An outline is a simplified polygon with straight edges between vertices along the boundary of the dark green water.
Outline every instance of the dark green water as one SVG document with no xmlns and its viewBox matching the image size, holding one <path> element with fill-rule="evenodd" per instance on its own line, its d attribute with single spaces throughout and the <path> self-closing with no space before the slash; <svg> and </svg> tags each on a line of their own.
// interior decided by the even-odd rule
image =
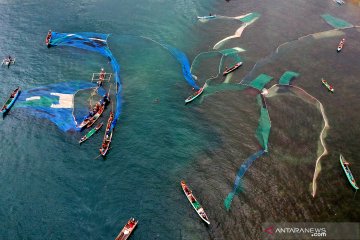
<svg viewBox="0 0 360 240">
<path fill-rule="evenodd" d="M 82 134 L 62 132 L 50 122 L 27 116 L 23 111 L 15 109 L 0 124 L 1 145 L 0 178 L 0 239 L 113 239 L 131 216 L 139 219 L 139 224 L 131 239 L 258 239 L 261 232 L 261 223 L 268 221 L 355 221 L 359 219 L 359 199 L 352 200 L 353 194 L 338 163 L 338 153 L 342 152 L 351 163 L 354 176 L 360 176 L 359 143 L 356 139 L 360 134 L 357 99 L 359 72 L 359 31 L 352 29 L 346 31 L 348 42 L 340 56 L 334 51 L 339 39 L 335 37 L 316 40 L 306 38 L 287 45 L 275 56 L 270 55 L 278 45 L 308 34 L 332 29 L 319 16 L 328 12 L 355 25 L 360 25 L 359 7 L 348 4 L 339 9 L 332 1 L 253 1 L 171 1 L 140 1 L 134 2 L 109 0 L 105 1 L 37 1 L 10 1 L 1 3 L 0 14 L 2 20 L 0 53 L 16 55 L 16 65 L 8 69 L 1 69 L 1 96 L 6 96 L 17 84 L 27 89 L 51 83 L 77 79 L 88 80 L 101 66 L 110 69 L 102 57 L 85 51 L 68 48 L 47 49 L 44 45 L 44 38 L 48 28 L 61 32 L 78 32 L 83 31 L 111 33 L 109 45 L 120 64 L 123 83 L 123 112 L 116 128 L 111 150 L 106 160 L 95 159 L 102 135 L 98 134 L 81 147 L 76 144 Z M 223 201 L 232 188 L 235 174 L 242 162 L 259 148 L 254 135 L 260 113 L 252 91 L 215 94 L 186 107 L 183 102 L 191 90 L 182 77 L 180 65 L 163 48 L 138 36 L 145 36 L 168 43 L 184 51 L 192 59 L 200 52 L 210 50 L 215 43 L 227 36 L 232 35 L 239 26 L 239 21 L 217 20 L 206 23 L 197 22 L 196 15 L 205 15 L 211 12 L 231 17 L 251 12 L 260 12 L 261 18 L 245 30 L 241 38 L 229 41 L 224 47 L 242 47 L 247 50 L 243 55 L 246 60 L 242 69 L 234 74 L 232 81 L 238 82 L 247 75 L 257 61 L 265 57 L 266 61 L 254 70 L 253 74 L 265 73 L 278 79 L 285 70 L 298 71 L 302 76 L 294 82 L 304 88 L 323 102 L 331 127 L 326 141 L 331 152 L 323 161 L 323 169 L 319 177 L 317 198 L 312 198 L 309 189 L 315 164 L 318 136 L 322 127 L 321 116 L 315 107 L 288 95 L 269 99 L 269 109 L 273 127 L 270 137 L 270 155 L 256 161 L 245 176 L 243 193 L 235 197 L 230 212 L 224 210 Z M 207 211 L 212 224 L 208 228 L 199 220 L 181 191 L 179 181 L 185 179 Z M 336 94 L 329 96 L 319 82 L 323 75 L 335 85 Z M 207 68 L 197 70 L 206 74 Z"/>
</svg>

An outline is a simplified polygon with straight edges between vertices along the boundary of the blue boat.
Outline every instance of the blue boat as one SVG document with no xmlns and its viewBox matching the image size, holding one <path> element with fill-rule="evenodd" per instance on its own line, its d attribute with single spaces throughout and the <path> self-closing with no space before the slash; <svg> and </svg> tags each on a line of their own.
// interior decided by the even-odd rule
<svg viewBox="0 0 360 240">
<path fill-rule="evenodd" d="M 6 102 L 1 109 L 1 114 L 2 112 L 3 116 L 8 112 L 16 100 L 18 96 L 20 93 L 20 87 L 17 87 L 12 93 Z"/>
</svg>

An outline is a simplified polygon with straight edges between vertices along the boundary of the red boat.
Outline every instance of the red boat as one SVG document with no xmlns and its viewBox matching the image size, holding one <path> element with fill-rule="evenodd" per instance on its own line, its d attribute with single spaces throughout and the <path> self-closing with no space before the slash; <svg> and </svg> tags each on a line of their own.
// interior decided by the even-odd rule
<svg viewBox="0 0 360 240">
<path fill-rule="evenodd" d="M 110 130 L 111 126 L 114 116 L 113 112 L 111 110 L 110 115 L 110 116 L 108 120 L 106 128 L 105 133 L 102 144 L 101 148 L 99 149 L 100 153 L 102 156 L 106 156 L 107 153 L 110 147 L 112 136 L 112 130 Z"/>
<path fill-rule="evenodd" d="M 51 44 L 50 46 L 50 42 L 52 35 L 52 34 L 51 30 L 49 30 L 45 40 L 45 42 L 48 48 L 50 48 Z"/>
<path fill-rule="evenodd" d="M 343 47 L 345 42 L 345 38 L 343 38 L 340 42 L 337 49 L 337 52 L 340 52 L 341 51 Z"/>
<path fill-rule="evenodd" d="M 197 91 L 191 95 L 186 99 L 185 100 L 185 104 L 186 104 L 192 101 L 202 94 L 205 87 L 205 83 L 206 84 L 205 82 L 204 86 Z"/>
<path fill-rule="evenodd" d="M 192 192 L 186 184 L 185 181 L 181 181 L 181 185 L 184 192 L 184 193 L 195 210 L 201 219 L 208 224 L 210 224 L 210 223 L 209 219 L 200 203 L 199 203 L 195 197 L 192 193 Z"/>
<path fill-rule="evenodd" d="M 137 225 L 138 221 L 133 218 L 131 218 L 121 231 L 115 239 L 116 240 L 124 240 L 128 239 L 128 238 Z"/>
<path fill-rule="evenodd" d="M 226 68 L 224 72 L 223 73 L 224 76 L 240 67 L 241 65 L 242 67 L 243 62 L 239 62 L 237 63 L 232 67 L 228 69 Z"/>
</svg>

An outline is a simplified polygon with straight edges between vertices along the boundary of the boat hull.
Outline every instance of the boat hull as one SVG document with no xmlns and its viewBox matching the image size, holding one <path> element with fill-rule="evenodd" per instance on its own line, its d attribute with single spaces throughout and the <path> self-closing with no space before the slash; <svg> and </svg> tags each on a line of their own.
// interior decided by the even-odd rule
<svg viewBox="0 0 360 240">
<path fill-rule="evenodd" d="M 240 67 L 240 65 L 241 67 L 243 63 L 241 62 L 236 63 L 232 68 L 231 66 L 231 68 L 226 70 L 226 71 L 223 72 L 223 76 L 225 76 L 230 73 L 234 71 Z"/>
<path fill-rule="evenodd" d="M 16 93 L 14 97 L 12 98 L 13 99 L 9 98 L 2 108 L 5 108 L 1 110 L 1 112 L 3 115 L 3 116 L 9 112 L 11 108 L 14 104 L 18 97 L 20 93 L 21 92 L 19 86 L 17 89 L 13 91 L 13 94 L 16 90 Z M 9 102 L 10 99 L 12 100 Z"/>
<path fill-rule="evenodd" d="M 79 144 L 81 144 L 87 140 L 99 130 L 103 125 L 103 123 L 100 123 L 100 124 L 88 132 L 85 136 L 80 139 Z"/>
<path fill-rule="evenodd" d="M 355 180 L 349 168 L 346 167 L 344 163 L 345 160 L 343 156 L 340 153 L 340 162 L 343 169 L 348 179 L 348 180 L 354 189 L 357 190 L 359 189 L 357 185 L 356 184 Z"/>
<path fill-rule="evenodd" d="M 334 88 L 329 84 L 328 84 L 326 80 L 322 79 L 321 81 L 324 86 L 331 92 L 334 93 Z"/>
<path fill-rule="evenodd" d="M 129 237 L 136 227 L 138 223 L 138 221 L 133 218 L 131 218 L 118 235 L 115 239 L 116 240 L 125 240 L 129 238 Z"/>
<path fill-rule="evenodd" d="M 197 200 L 193 195 L 190 189 L 189 189 L 184 181 L 181 181 L 181 185 L 184 193 L 192 206 L 197 213 L 200 218 L 206 223 L 210 225 L 210 221 L 209 221 L 207 216 L 203 208 L 198 202 Z M 195 204 L 196 202 L 197 206 L 196 208 Z M 205 217 L 203 216 L 204 214 L 205 216 Z"/>
</svg>

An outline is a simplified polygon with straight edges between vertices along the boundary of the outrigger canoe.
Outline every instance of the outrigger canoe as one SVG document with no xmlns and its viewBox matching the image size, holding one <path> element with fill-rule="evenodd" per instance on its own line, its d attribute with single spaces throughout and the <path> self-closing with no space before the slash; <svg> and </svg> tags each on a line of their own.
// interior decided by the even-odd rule
<svg viewBox="0 0 360 240">
<path fill-rule="evenodd" d="M 197 91 L 191 95 L 186 99 L 185 100 L 185 104 L 186 104 L 192 101 L 202 94 L 205 87 L 205 83 L 203 87 L 202 87 Z"/>
<path fill-rule="evenodd" d="M 239 62 L 237 63 L 232 67 L 228 69 L 226 69 L 223 73 L 224 76 L 230 73 L 231 72 L 232 72 L 241 66 L 242 66 L 243 62 Z"/>
<path fill-rule="evenodd" d="M 106 156 L 107 153 L 110 147 L 111 142 L 112 138 L 112 135 L 113 131 L 111 130 L 111 126 L 114 116 L 113 112 L 110 112 L 110 116 L 108 120 L 106 128 L 105 133 L 102 144 L 101 148 L 99 149 L 100 153 L 102 156 Z"/>
<path fill-rule="evenodd" d="M 321 80 L 321 81 L 326 88 L 333 93 L 334 92 L 334 88 L 324 79 Z"/>
<path fill-rule="evenodd" d="M 3 116 L 8 112 L 13 105 L 17 98 L 20 93 L 20 87 L 17 87 L 11 94 L 7 101 L 6 102 L 1 109 L 1 114 L 2 112 Z"/>
<path fill-rule="evenodd" d="M 349 165 L 349 164 L 340 153 L 340 162 L 345 173 L 349 181 L 353 188 L 355 188 L 355 190 L 358 190 L 359 189 L 353 176 L 348 165 Z"/>
<path fill-rule="evenodd" d="M 103 123 L 99 123 L 96 127 L 91 130 L 84 136 L 79 140 L 79 144 L 80 144 L 84 142 L 97 132 L 103 125 Z"/>
<path fill-rule="evenodd" d="M 184 192 L 186 196 L 191 204 L 202 220 L 208 224 L 210 224 L 209 220 L 203 208 L 200 204 L 196 199 L 192 193 L 192 192 L 188 187 L 184 181 L 181 181 L 181 185 Z"/>
<path fill-rule="evenodd" d="M 345 38 L 343 38 L 339 43 L 338 45 L 337 52 L 340 52 L 341 51 L 343 47 L 345 42 Z"/>
<path fill-rule="evenodd" d="M 128 238 L 133 231 L 137 225 L 138 221 L 133 218 L 130 218 L 130 220 L 128 222 L 121 231 L 115 239 L 116 240 L 124 240 L 128 239 Z"/>
<path fill-rule="evenodd" d="M 212 19 L 216 18 L 216 15 L 211 15 L 207 16 L 197 16 L 198 19 Z"/>
</svg>

